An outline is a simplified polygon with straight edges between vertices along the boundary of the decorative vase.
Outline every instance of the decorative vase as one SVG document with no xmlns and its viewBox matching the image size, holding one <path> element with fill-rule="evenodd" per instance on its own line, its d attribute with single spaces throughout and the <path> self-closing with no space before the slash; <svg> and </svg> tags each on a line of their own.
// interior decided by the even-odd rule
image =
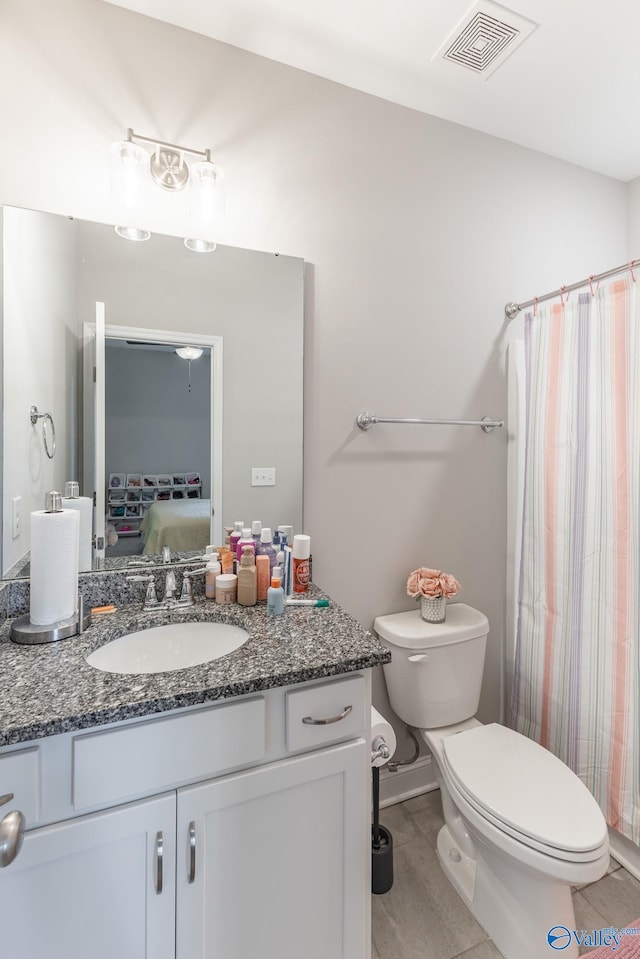
<svg viewBox="0 0 640 959">
<path fill-rule="evenodd" d="M 421 595 L 420 600 L 420 610 L 421 618 L 427 622 L 437 624 L 445 622 L 446 616 L 446 597 L 442 595 L 432 597 Z"/>
</svg>

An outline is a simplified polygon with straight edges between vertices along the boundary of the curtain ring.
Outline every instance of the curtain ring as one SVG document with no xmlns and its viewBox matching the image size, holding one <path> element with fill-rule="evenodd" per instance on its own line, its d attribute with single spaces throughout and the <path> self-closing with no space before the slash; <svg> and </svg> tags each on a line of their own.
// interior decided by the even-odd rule
<svg viewBox="0 0 640 959">
<path fill-rule="evenodd" d="M 591 275 L 590 275 L 588 280 L 589 284 L 590 290 L 592 297 L 595 296 L 595 292 L 598 290 L 599 286 L 599 280 L 596 286 L 596 291 L 594 291 L 592 283 L 593 279 L 594 281 L 595 275 L 593 274 Z"/>
<path fill-rule="evenodd" d="M 564 299 L 564 295 L 566 287 L 567 286 L 563 285 L 560 288 L 559 292 L 561 303 L 561 304 L 565 305 L 568 301 L 569 297 L 569 292 L 567 292 L 566 296 L 566 300 Z"/>
<path fill-rule="evenodd" d="M 633 270 L 633 266 L 636 261 L 632 259 L 629 264 L 629 269 L 631 276 L 632 279 L 634 283 L 636 282 L 636 278 L 634 273 Z"/>
<path fill-rule="evenodd" d="M 534 318 L 537 314 L 537 312 L 538 304 L 539 300 L 537 296 L 534 296 L 533 301 L 533 312 Z"/>
<path fill-rule="evenodd" d="M 33 425 L 36 425 L 38 419 L 43 419 L 43 440 L 45 451 L 49 459 L 53 459 L 56 451 L 56 438 L 54 421 L 51 413 L 40 413 L 34 404 L 30 409 L 30 420 Z M 51 431 L 51 444 L 47 435 L 47 421 L 50 425 Z"/>
</svg>

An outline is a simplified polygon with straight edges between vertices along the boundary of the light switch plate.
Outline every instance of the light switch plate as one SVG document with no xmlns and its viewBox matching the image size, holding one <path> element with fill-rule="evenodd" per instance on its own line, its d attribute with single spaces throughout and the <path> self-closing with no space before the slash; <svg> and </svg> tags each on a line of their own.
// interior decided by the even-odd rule
<svg viewBox="0 0 640 959">
<path fill-rule="evenodd" d="M 251 468 L 251 486 L 275 486 L 276 484 L 275 475 L 276 471 L 274 466 L 267 468 Z"/>
</svg>

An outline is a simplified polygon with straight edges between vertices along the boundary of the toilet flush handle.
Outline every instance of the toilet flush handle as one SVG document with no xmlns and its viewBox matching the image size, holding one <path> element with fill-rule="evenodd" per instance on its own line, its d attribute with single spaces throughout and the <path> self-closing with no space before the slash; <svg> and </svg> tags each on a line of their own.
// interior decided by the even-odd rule
<svg viewBox="0 0 640 959">
<path fill-rule="evenodd" d="M 425 664 L 429 662 L 429 658 L 428 654 L 416 654 L 408 657 L 408 661 L 411 663 L 420 664 Z"/>
</svg>

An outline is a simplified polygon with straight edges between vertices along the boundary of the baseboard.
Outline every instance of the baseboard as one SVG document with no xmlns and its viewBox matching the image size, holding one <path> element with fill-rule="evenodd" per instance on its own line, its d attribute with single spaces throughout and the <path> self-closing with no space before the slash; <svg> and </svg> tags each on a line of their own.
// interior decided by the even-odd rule
<svg viewBox="0 0 640 959">
<path fill-rule="evenodd" d="M 430 755 L 420 757 L 414 764 L 398 768 L 397 772 L 391 772 L 386 766 L 382 769 L 380 777 L 380 807 L 383 808 L 397 803 L 437 788 Z"/>
<path fill-rule="evenodd" d="M 609 827 L 610 852 L 614 859 L 618 862 L 630 873 L 637 879 L 640 880 L 640 848 L 630 840 L 623 836 L 615 830 Z"/>
</svg>

